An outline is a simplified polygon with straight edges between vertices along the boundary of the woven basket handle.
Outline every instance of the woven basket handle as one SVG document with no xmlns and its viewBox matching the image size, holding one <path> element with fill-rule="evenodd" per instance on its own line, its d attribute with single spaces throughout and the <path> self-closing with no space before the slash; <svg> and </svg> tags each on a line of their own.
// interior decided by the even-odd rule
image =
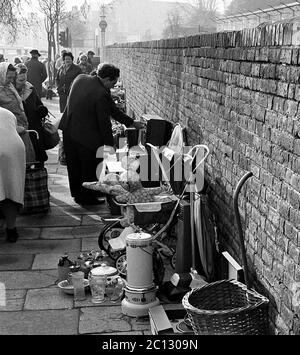
<svg viewBox="0 0 300 355">
<path fill-rule="evenodd" d="M 253 176 L 253 172 L 247 172 L 240 180 L 237 185 L 235 190 L 233 199 L 235 216 L 238 229 L 239 236 L 241 247 L 243 264 L 244 270 L 245 282 L 249 290 L 251 287 L 249 279 L 249 274 L 246 255 L 246 251 L 244 242 L 244 238 L 243 233 L 240 217 L 238 206 L 238 196 L 241 189 L 247 179 Z"/>
</svg>

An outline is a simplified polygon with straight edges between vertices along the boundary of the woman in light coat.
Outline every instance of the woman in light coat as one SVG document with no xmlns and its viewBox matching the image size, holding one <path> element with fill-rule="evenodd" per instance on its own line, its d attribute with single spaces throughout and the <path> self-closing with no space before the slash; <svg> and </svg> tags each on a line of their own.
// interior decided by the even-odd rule
<svg viewBox="0 0 300 355">
<path fill-rule="evenodd" d="M 15 80 L 16 74 L 16 68 L 12 64 L 5 62 L 0 63 L 0 107 L 5 108 L 10 111 L 16 116 L 18 128 L 18 131 L 25 145 L 26 153 L 26 162 L 32 162 L 36 161 L 36 158 L 33 146 L 29 135 L 26 131 L 28 128 L 28 121 L 25 113 L 23 104 L 22 100 L 13 84 Z"/>
<path fill-rule="evenodd" d="M 6 224 L 6 231 L 7 241 L 11 243 L 16 242 L 19 236 L 15 225 L 16 223 L 16 219 L 19 208 L 24 204 L 24 196 L 25 174 L 26 167 L 25 158 L 25 146 L 17 131 L 18 127 L 16 117 L 8 110 L 0 107 L 0 210 L 4 216 Z"/>
</svg>

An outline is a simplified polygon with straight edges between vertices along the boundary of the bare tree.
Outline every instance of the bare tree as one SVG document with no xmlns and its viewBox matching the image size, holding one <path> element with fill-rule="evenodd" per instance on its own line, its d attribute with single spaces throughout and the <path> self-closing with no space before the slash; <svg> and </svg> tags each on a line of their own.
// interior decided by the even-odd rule
<svg viewBox="0 0 300 355">
<path fill-rule="evenodd" d="M 279 5 L 287 4 L 296 2 L 298 1 L 288 0 L 250 0 L 252 1 L 246 0 L 232 0 L 228 6 L 226 10 L 226 15 L 230 15 L 238 13 L 246 13 L 252 11 L 257 11 L 255 10 L 270 8 L 272 4 L 273 7 Z"/>
<path fill-rule="evenodd" d="M 182 20 L 180 16 L 177 12 L 174 12 L 169 14 L 166 22 L 166 26 L 163 31 L 162 34 L 163 38 L 172 38 L 181 37 L 179 36 L 183 35 L 182 30 Z"/>
<path fill-rule="evenodd" d="M 182 3 L 180 6 L 188 21 L 189 25 L 199 29 L 201 32 L 201 28 L 208 29 L 215 27 L 214 20 L 215 15 L 216 17 L 217 9 L 217 0 L 190 0 L 189 3 L 192 6 L 184 6 Z"/>
<path fill-rule="evenodd" d="M 29 4 L 29 0 L 0 0 L 0 32 L 5 33 L 9 36 L 10 41 L 13 42 L 16 40 L 17 36 L 20 31 L 20 29 L 26 27 L 28 24 L 27 20 L 22 16 L 22 4 Z"/>
<path fill-rule="evenodd" d="M 89 8 L 84 8 L 82 5 L 79 10 L 75 11 L 73 10 L 63 19 L 61 21 L 64 26 L 69 29 L 69 33 L 71 34 L 73 40 L 74 39 L 84 37 L 86 33 L 87 29 L 87 22 L 89 10 Z"/>
<path fill-rule="evenodd" d="M 54 59 L 56 54 L 56 45 L 55 30 L 57 25 L 68 16 L 65 10 L 65 0 L 39 0 L 39 6 L 40 10 L 45 16 L 44 21 L 45 29 L 47 34 L 48 48 L 48 62 L 47 62 L 49 78 L 49 82 L 52 84 L 54 79 L 52 76 L 51 68 L 52 54 Z"/>
</svg>

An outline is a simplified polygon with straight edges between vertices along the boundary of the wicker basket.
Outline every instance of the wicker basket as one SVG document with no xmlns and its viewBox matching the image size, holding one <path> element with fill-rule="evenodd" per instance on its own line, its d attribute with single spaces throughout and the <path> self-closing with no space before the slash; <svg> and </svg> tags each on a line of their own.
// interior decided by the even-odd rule
<svg viewBox="0 0 300 355">
<path fill-rule="evenodd" d="M 268 334 L 268 308 L 269 300 L 255 291 L 249 289 L 243 284 L 235 280 L 221 280 L 206 285 L 200 288 L 193 289 L 183 297 L 182 303 L 187 312 L 190 321 L 195 334 L 200 335 L 264 335 Z"/>
</svg>

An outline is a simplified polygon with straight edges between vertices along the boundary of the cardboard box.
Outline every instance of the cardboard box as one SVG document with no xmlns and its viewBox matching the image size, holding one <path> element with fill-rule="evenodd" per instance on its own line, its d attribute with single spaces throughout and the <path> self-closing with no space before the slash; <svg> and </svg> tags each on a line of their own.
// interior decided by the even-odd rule
<svg viewBox="0 0 300 355">
<path fill-rule="evenodd" d="M 149 309 L 149 315 L 151 330 L 152 334 L 156 335 L 173 333 L 173 328 L 166 313 L 164 309 L 161 305 L 157 306 L 156 306 Z"/>
<path fill-rule="evenodd" d="M 183 322 L 184 318 L 186 315 L 186 311 L 181 305 L 171 306 L 173 308 L 166 309 L 161 305 L 149 308 L 149 315 L 151 331 L 152 335 L 180 335 L 178 334 L 187 335 L 195 335 L 191 328 L 186 328 L 186 331 L 181 331 L 178 329 L 178 325 Z M 168 305 L 164 306 L 167 307 Z"/>
</svg>

